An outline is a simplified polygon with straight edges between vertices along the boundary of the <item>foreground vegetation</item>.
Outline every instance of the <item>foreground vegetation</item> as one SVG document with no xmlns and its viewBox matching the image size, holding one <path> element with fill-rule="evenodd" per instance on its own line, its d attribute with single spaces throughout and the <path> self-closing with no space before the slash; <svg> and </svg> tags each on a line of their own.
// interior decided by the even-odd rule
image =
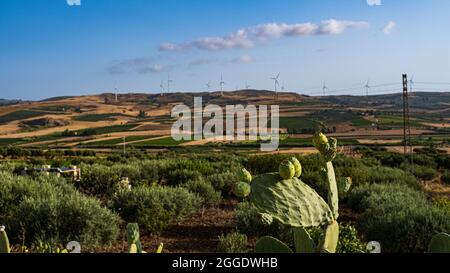
<svg viewBox="0 0 450 273">
<path fill-rule="evenodd" d="M 27 150 L 22 154 L 6 155 L 0 165 L 0 225 L 5 225 L 13 250 L 17 252 L 23 251 L 40 252 L 42 243 L 62 248 L 70 241 L 80 241 L 84 251 L 119 250 L 113 246 L 122 244 L 127 223 L 138 223 L 142 237 L 156 236 L 193 214 L 208 210 L 230 200 L 234 200 L 235 185 L 243 179 L 238 175 L 244 167 L 255 177 L 268 173 L 278 172 L 278 165 L 292 155 L 271 155 L 249 156 L 232 153 L 183 153 L 167 152 L 150 155 L 138 152 L 124 154 L 112 154 L 103 158 L 91 153 L 50 153 L 37 150 Z M 335 251 L 339 253 L 366 252 L 367 241 L 379 241 L 383 252 L 426 252 L 433 235 L 450 231 L 450 205 L 449 196 L 439 196 L 425 191 L 426 185 L 432 183 L 448 187 L 450 167 L 450 156 L 433 150 L 422 151 L 414 156 L 414 165 L 406 163 L 403 156 L 381 150 L 365 148 L 357 150 L 360 158 L 347 157 L 338 154 L 333 161 L 337 183 L 352 177 L 352 188 L 347 192 L 339 192 L 339 200 L 342 211 L 339 223 L 340 236 Z M 290 227 L 281 221 L 263 221 L 256 206 L 246 198 L 240 198 L 234 213 L 234 231 L 218 238 L 217 252 L 245 252 L 252 251 L 256 239 L 268 235 L 281 241 L 293 250 L 295 245 Z M 302 167 L 301 179 L 326 200 L 328 195 L 328 177 L 322 170 L 324 162 L 320 154 L 307 156 L 296 156 Z M 26 176 L 21 173 L 26 168 L 40 167 L 46 163 L 58 167 L 76 165 L 81 167 L 81 179 L 77 181 L 71 178 L 36 172 L 28 172 Z M 320 228 L 311 226 L 305 229 L 317 246 L 323 232 Z M 143 245 L 143 249 L 152 250 L 155 246 Z M 171 251 L 169 243 L 164 251 Z"/>
</svg>

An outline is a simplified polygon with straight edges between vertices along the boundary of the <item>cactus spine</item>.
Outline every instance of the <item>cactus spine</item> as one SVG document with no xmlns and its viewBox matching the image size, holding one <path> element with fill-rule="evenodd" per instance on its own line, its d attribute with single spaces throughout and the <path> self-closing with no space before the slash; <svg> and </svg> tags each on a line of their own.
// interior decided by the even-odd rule
<svg viewBox="0 0 450 273">
<path fill-rule="evenodd" d="M 5 230 L 5 226 L 0 226 L 0 253 L 10 253 L 10 246 L 7 234 Z"/>
<path fill-rule="evenodd" d="M 315 252 L 332 253 L 336 251 L 339 235 L 339 225 L 337 221 L 339 214 L 339 188 L 343 192 L 347 192 L 351 184 L 351 179 L 346 179 L 343 185 L 338 186 L 332 162 L 337 153 L 337 140 L 333 138 L 328 139 L 324 134 L 318 133 L 313 137 L 313 144 L 319 151 L 325 162 L 324 169 L 327 176 L 327 182 L 328 195 L 327 202 L 314 190 L 300 180 L 301 170 L 301 165 L 296 158 L 292 158 L 282 163 L 279 168 L 279 173 L 264 174 L 255 178 L 251 184 L 250 200 L 258 210 L 265 222 L 270 224 L 274 220 L 292 228 L 296 250 L 297 253 L 311 253 Z M 282 242 L 272 237 L 263 237 L 257 243 L 255 252 L 270 253 L 292 253 L 291 249 Z M 305 229 L 306 227 L 324 227 L 324 235 L 317 247 Z"/>
</svg>

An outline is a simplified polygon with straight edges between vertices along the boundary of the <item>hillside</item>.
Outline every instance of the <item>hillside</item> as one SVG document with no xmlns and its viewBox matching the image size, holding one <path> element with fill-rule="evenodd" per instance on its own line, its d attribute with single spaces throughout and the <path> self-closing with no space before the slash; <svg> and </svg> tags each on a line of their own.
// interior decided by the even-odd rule
<svg viewBox="0 0 450 273">
<path fill-rule="evenodd" d="M 0 145 L 45 146 L 73 148 L 82 147 L 116 146 L 123 143 L 123 137 L 127 143 L 140 147 L 153 146 L 201 145 L 207 142 L 175 143 L 170 137 L 170 130 L 173 120 L 170 115 L 173 105 L 182 103 L 192 107 L 195 96 L 202 96 L 204 104 L 229 105 L 243 104 L 266 105 L 280 105 L 280 128 L 290 134 L 290 138 L 286 141 L 286 145 L 304 145 L 304 139 L 320 128 L 331 134 L 349 139 L 350 144 L 381 141 L 398 143 L 403 135 L 402 102 L 401 94 L 382 95 L 365 97 L 349 96 L 312 97 L 293 93 L 278 93 L 277 98 L 274 92 L 263 90 L 241 90 L 236 92 L 188 93 L 152 94 L 136 93 L 118 95 L 117 102 L 114 93 L 85 96 L 56 97 L 40 101 L 17 101 L 13 103 L 6 103 L 0 106 Z M 414 136 L 446 136 L 450 127 L 450 93 L 413 93 L 410 99 L 412 132 Z"/>
</svg>

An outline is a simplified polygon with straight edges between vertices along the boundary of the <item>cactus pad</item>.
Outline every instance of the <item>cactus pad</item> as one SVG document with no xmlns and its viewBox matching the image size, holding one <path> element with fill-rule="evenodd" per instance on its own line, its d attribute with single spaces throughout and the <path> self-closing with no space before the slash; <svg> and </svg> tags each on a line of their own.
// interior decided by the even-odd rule
<svg viewBox="0 0 450 273">
<path fill-rule="evenodd" d="M 10 247 L 8 237 L 6 233 L 5 228 L 4 226 L 0 226 L 0 253 L 10 253 Z"/>
<path fill-rule="evenodd" d="M 300 178 L 302 173 L 302 167 L 299 161 L 296 157 L 292 157 L 288 160 L 294 165 L 295 171 L 295 177 Z"/>
<path fill-rule="evenodd" d="M 253 180 L 250 199 L 260 213 L 270 214 L 274 220 L 277 220 L 283 224 L 293 227 L 309 227 L 325 225 L 333 221 L 333 215 L 328 205 L 319 194 L 307 185 L 298 179 L 294 178 L 287 180 L 280 180 L 279 175 L 275 173 L 261 175 Z"/>
<path fill-rule="evenodd" d="M 339 238 L 339 225 L 335 220 L 334 222 L 327 226 L 325 232 L 322 244 L 322 248 L 321 252 L 326 253 L 335 253 L 337 246 Z"/>
<path fill-rule="evenodd" d="M 257 253 L 277 254 L 280 253 L 293 253 L 293 251 L 285 244 L 279 240 L 275 238 L 268 236 L 267 237 L 263 237 L 259 240 L 257 241 L 255 251 Z"/>
<path fill-rule="evenodd" d="M 316 249 L 316 248 L 315 244 L 310 235 L 304 228 L 294 228 L 293 230 L 295 247 L 296 249 L 296 253 L 315 253 Z"/>
<path fill-rule="evenodd" d="M 428 252 L 431 253 L 450 253 L 450 235 L 445 233 L 442 233 L 435 235 L 432 239 L 429 245 L 429 249 Z"/>
<path fill-rule="evenodd" d="M 293 178 L 295 176 L 296 172 L 295 166 L 288 160 L 284 160 L 279 166 L 279 175 L 285 180 Z"/>
</svg>

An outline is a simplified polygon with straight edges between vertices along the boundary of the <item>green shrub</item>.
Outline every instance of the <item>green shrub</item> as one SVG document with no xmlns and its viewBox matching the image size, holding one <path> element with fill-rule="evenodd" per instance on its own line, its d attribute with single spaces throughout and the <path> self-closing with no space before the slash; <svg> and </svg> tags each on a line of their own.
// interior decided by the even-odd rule
<svg viewBox="0 0 450 273">
<path fill-rule="evenodd" d="M 441 178 L 441 182 L 445 184 L 450 185 L 450 171 L 445 171 L 442 176 Z"/>
<path fill-rule="evenodd" d="M 256 208 L 250 203 L 244 202 L 245 203 L 240 203 L 236 206 L 235 213 L 235 217 L 236 227 L 239 232 L 245 234 L 249 236 L 258 235 L 262 234 L 266 228 L 262 222 L 261 217 Z"/>
<path fill-rule="evenodd" d="M 214 206 L 220 203 L 221 199 L 221 195 L 220 192 L 216 192 L 214 188 L 211 184 L 211 183 L 203 179 L 198 179 L 200 180 L 192 180 L 187 182 L 184 186 L 187 189 L 191 192 L 194 193 L 198 194 L 202 199 L 202 204 L 205 206 Z"/>
<path fill-rule="evenodd" d="M 249 252 L 248 249 L 248 241 L 247 236 L 236 232 L 228 234 L 225 236 L 219 236 L 219 242 L 217 248 L 217 252 L 220 253 L 245 253 Z"/>
<path fill-rule="evenodd" d="M 348 200 L 349 206 L 358 211 L 363 212 L 358 221 L 357 228 L 364 234 L 366 239 L 380 242 L 383 252 L 393 253 L 402 252 L 425 252 L 432 236 L 438 232 L 450 232 L 450 211 L 431 205 L 423 193 L 415 190 L 405 185 L 395 185 L 379 184 L 362 186 L 350 192 Z"/>
<path fill-rule="evenodd" d="M 136 222 L 147 231 L 153 233 L 160 233 L 170 224 L 181 221 L 184 217 L 198 210 L 201 204 L 201 198 L 194 194 L 183 188 L 158 187 L 139 187 L 128 190 L 121 191 L 112 199 L 111 206 L 126 222 Z"/>
<path fill-rule="evenodd" d="M 450 201 L 449 199 L 445 197 L 441 197 L 433 200 L 433 205 L 439 208 L 446 210 L 450 212 Z"/>
<path fill-rule="evenodd" d="M 237 182 L 238 182 L 238 179 L 236 174 L 237 172 L 233 173 L 229 172 L 225 172 L 225 173 L 214 174 L 207 177 L 207 180 L 209 180 L 215 189 L 218 190 L 222 191 L 223 194 L 229 194 L 232 190 L 233 185 Z"/>
<path fill-rule="evenodd" d="M 197 171 L 195 171 L 184 169 L 176 169 L 178 170 L 173 170 L 168 173 L 167 177 L 167 181 L 168 185 L 176 186 L 178 185 L 182 185 L 191 180 L 196 180 L 201 179 L 202 175 Z"/>
<path fill-rule="evenodd" d="M 339 239 L 336 251 L 338 253 L 356 253 L 367 252 L 366 248 L 367 244 L 361 241 L 358 235 L 358 233 L 355 227 L 351 225 L 340 225 L 339 232 Z"/>
<path fill-rule="evenodd" d="M 100 205 L 98 200 L 86 196 L 78 192 L 70 185 L 55 176 L 40 176 L 34 179 L 27 177 L 20 177 L 5 173 L 0 173 L 0 222 L 6 224 L 13 242 L 20 243 L 32 243 L 37 240 L 57 242 L 66 242 L 75 240 L 89 247 L 109 244 L 115 240 L 118 234 L 119 217 Z"/>
<path fill-rule="evenodd" d="M 437 170 L 434 169 L 429 167 L 425 167 L 420 165 L 414 164 L 413 165 L 407 164 L 401 164 L 400 168 L 412 174 L 419 179 L 426 181 L 433 180 L 438 174 Z"/>
<path fill-rule="evenodd" d="M 117 173 L 114 173 L 111 168 L 103 165 L 97 164 L 92 165 L 82 164 L 81 167 L 82 172 L 81 181 L 76 183 L 77 188 L 86 193 L 97 196 L 112 195 L 116 184 L 121 180 L 121 176 Z"/>
</svg>

